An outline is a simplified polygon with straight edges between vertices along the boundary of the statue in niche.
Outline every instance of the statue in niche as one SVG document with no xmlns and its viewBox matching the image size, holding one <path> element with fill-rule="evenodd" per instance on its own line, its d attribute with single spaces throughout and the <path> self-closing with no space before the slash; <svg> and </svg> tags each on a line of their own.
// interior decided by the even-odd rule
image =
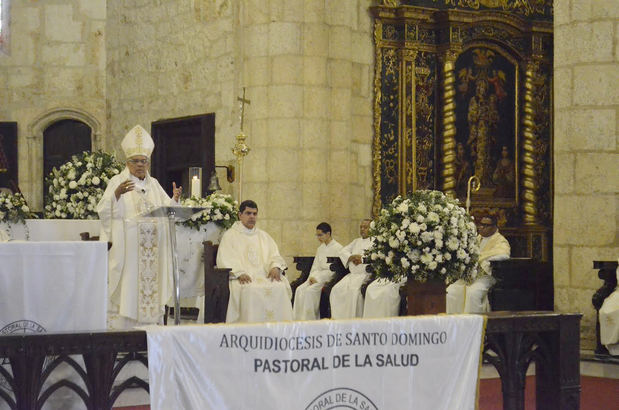
<svg viewBox="0 0 619 410">
<path fill-rule="evenodd" d="M 488 82 L 487 78 L 478 78 L 476 82 L 476 92 L 469 102 L 468 116 L 469 128 L 469 136 L 467 142 L 474 160 L 474 174 L 480 178 L 483 187 L 492 187 L 491 176 L 491 155 L 490 150 L 495 142 L 495 133 L 498 122 L 497 97 L 495 94 L 488 95 Z"/>
<path fill-rule="evenodd" d="M 480 178 L 482 188 L 474 195 L 480 201 L 491 201 L 495 198 L 512 201 L 515 197 L 516 185 L 516 165 L 513 157 L 517 149 L 516 138 L 516 112 L 517 64 L 505 55 L 496 50 L 483 47 L 475 47 L 467 50 L 458 57 L 456 64 L 456 71 L 458 79 L 456 95 L 456 192 L 460 198 L 464 197 L 466 181 L 472 174 Z M 464 165 L 468 160 L 468 168 Z"/>
<path fill-rule="evenodd" d="M 460 142 L 458 142 L 456 148 L 456 157 L 455 161 L 456 175 L 456 192 L 458 197 L 465 197 L 467 190 L 467 184 L 468 180 L 471 175 L 471 167 L 470 163 L 467 158 L 466 151 L 464 145 Z"/>
<path fill-rule="evenodd" d="M 500 198 L 507 198 L 513 195 L 515 184 L 515 168 L 513 160 L 510 158 L 509 151 L 507 146 L 503 146 L 501 152 L 501 156 L 493 173 L 492 180 L 497 187 L 494 193 L 494 196 Z"/>
</svg>

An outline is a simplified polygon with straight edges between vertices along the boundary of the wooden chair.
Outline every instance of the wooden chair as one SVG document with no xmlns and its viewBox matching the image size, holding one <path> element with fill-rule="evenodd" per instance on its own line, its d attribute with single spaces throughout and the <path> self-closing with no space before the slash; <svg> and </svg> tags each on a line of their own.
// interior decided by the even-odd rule
<svg viewBox="0 0 619 410">
<path fill-rule="evenodd" d="M 331 318 L 330 298 L 330 294 L 332 289 L 343 277 L 349 273 L 349 270 L 344 266 L 339 257 L 327 257 L 327 260 L 330 265 L 330 269 L 334 272 L 333 278 L 328 282 L 324 286 L 321 293 L 320 306 L 320 318 Z"/>
<path fill-rule="evenodd" d="M 294 298 L 296 290 L 301 284 L 308 280 L 309 274 L 315 257 L 309 256 L 294 256 L 293 261 L 296 265 L 296 269 L 301 272 L 300 276 L 295 280 L 290 283 L 292 291 L 292 301 L 294 304 Z"/>
<path fill-rule="evenodd" d="M 493 276 L 496 280 L 496 284 L 489 290 L 488 297 L 492 311 L 528 311 L 532 310 L 550 311 L 554 310 L 553 272 L 551 263 L 528 258 L 511 258 L 506 260 L 491 262 Z"/>
<path fill-rule="evenodd" d="M 596 342 L 595 355 L 602 358 L 611 357 L 608 350 L 601 342 L 600 335 L 599 311 L 603 304 L 605 299 L 613 293 L 617 287 L 617 277 L 616 272 L 618 265 L 618 261 L 593 261 L 593 269 L 598 270 L 597 274 L 598 278 L 604 282 L 600 288 L 592 295 L 592 303 L 596 311 Z"/>
<path fill-rule="evenodd" d="M 230 293 L 229 288 L 229 280 L 231 268 L 216 268 L 216 258 L 219 245 L 215 245 L 210 241 L 203 242 L 204 248 L 204 285 L 205 293 L 204 316 L 204 323 L 220 323 L 225 322 L 229 297 Z"/>
</svg>

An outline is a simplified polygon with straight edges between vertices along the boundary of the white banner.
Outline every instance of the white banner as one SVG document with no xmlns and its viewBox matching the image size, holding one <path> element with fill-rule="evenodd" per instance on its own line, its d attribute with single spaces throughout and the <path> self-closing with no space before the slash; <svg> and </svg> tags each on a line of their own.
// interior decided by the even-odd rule
<svg viewBox="0 0 619 410">
<path fill-rule="evenodd" d="M 350 409 L 366 410 L 423 409 L 475 409 L 484 317 L 472 315 L 406 317 L 378 320 L 323 321 L 235 325 L 207 325 L 172 327 L 147 326 L 151 410 L 184 409 L 299 409 L 303 410 Z"/>
</svg>

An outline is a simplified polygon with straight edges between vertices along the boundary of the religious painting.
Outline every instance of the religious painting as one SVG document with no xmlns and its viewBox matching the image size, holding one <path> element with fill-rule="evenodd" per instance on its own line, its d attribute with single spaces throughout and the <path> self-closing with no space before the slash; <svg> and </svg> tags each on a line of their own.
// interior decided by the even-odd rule
<svg viewBox="0 0 619 410">
<path fill-rule="evenodd" d="M 518 70 L 516 61 L 497 47 L 492 48 L 479 46 L 467 49 L 458 58 L 455 65 L 456 85 L 456 159 L 455 163 L 456 175 L 456 192 L 458 197 L 462 198 L 466 197 L 468 179 L 474 174 L 481 180 L 481 188 L 473 198 L 473 202 L 478 204 L 491 203 L 496 206 L 509 207 L 516 205 L 518 196 L 518 145 L 517 140 L 518 130 L 517 113 L 518 89 Z"/>
<path fill-rule="evenodd" d="M 17 152 L 17 122 L 0 122 L 0 191 L 5 191 L 18 192 L 18 175 Z"/>
</svg>

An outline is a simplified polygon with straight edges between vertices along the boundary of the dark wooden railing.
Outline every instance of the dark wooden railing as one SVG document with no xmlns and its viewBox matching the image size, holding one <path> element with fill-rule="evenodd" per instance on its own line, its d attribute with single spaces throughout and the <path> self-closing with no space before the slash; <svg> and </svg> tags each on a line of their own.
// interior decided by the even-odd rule
<svg viewBox="0 0 619 410">
<path fill-rule="evenodd" d="M 63 387 L 73 390 L 82 400 L 87 410 L 111 409 L 119 395 L 129 387 L 138 387 L 148 391 L 147 381 L 131 375 L 123 380 L 118 380 L 119 372 L 131 361 L 138 361 L 147 366 L 147 350 L 146 333 L 142 331 L 109 332 L 6 335 L 0 337 L 0 358 L 3 364 L 0 368 L 0 402 L 5 401 L 11 409 L 20 410 L 40 409 L 52 393 Z M 561 314 L 550 312 L 493 312 L 488 315 L 483 357 L 496 367 L 502 381 L 504 409 L 524 409 L 524 391 L 526 370 L 532 362 L 536 364 L 536 397 L 538 409 L 553 410 L 578 409 L 580 396 L 579 352 L 581 314 Z M 80 387 L 74 380 L 62 380 L 42 388 L 47 377 L 63 361 L 74 367 L 85 388 Z M 75 356 L 83 358 L 84 367 L 80 365 Z"/>
<path fill-rule="evenodd" d="M 595 355 L 602 357 L 606 357 L 610 355 L 606 347 L 601 343 L 600 332 L 599 311 L 603 304 L 605 299 L 617 288 L 617 277 L 616 273 L 618 265 L 618 261 L 593 261 L 593 265 L 594 269 L 598 270 L 598 276 L 603 282 L 602 286 L 592 295 L 592 303 L 596 311 L 596 344 Z"/>
</svg>

